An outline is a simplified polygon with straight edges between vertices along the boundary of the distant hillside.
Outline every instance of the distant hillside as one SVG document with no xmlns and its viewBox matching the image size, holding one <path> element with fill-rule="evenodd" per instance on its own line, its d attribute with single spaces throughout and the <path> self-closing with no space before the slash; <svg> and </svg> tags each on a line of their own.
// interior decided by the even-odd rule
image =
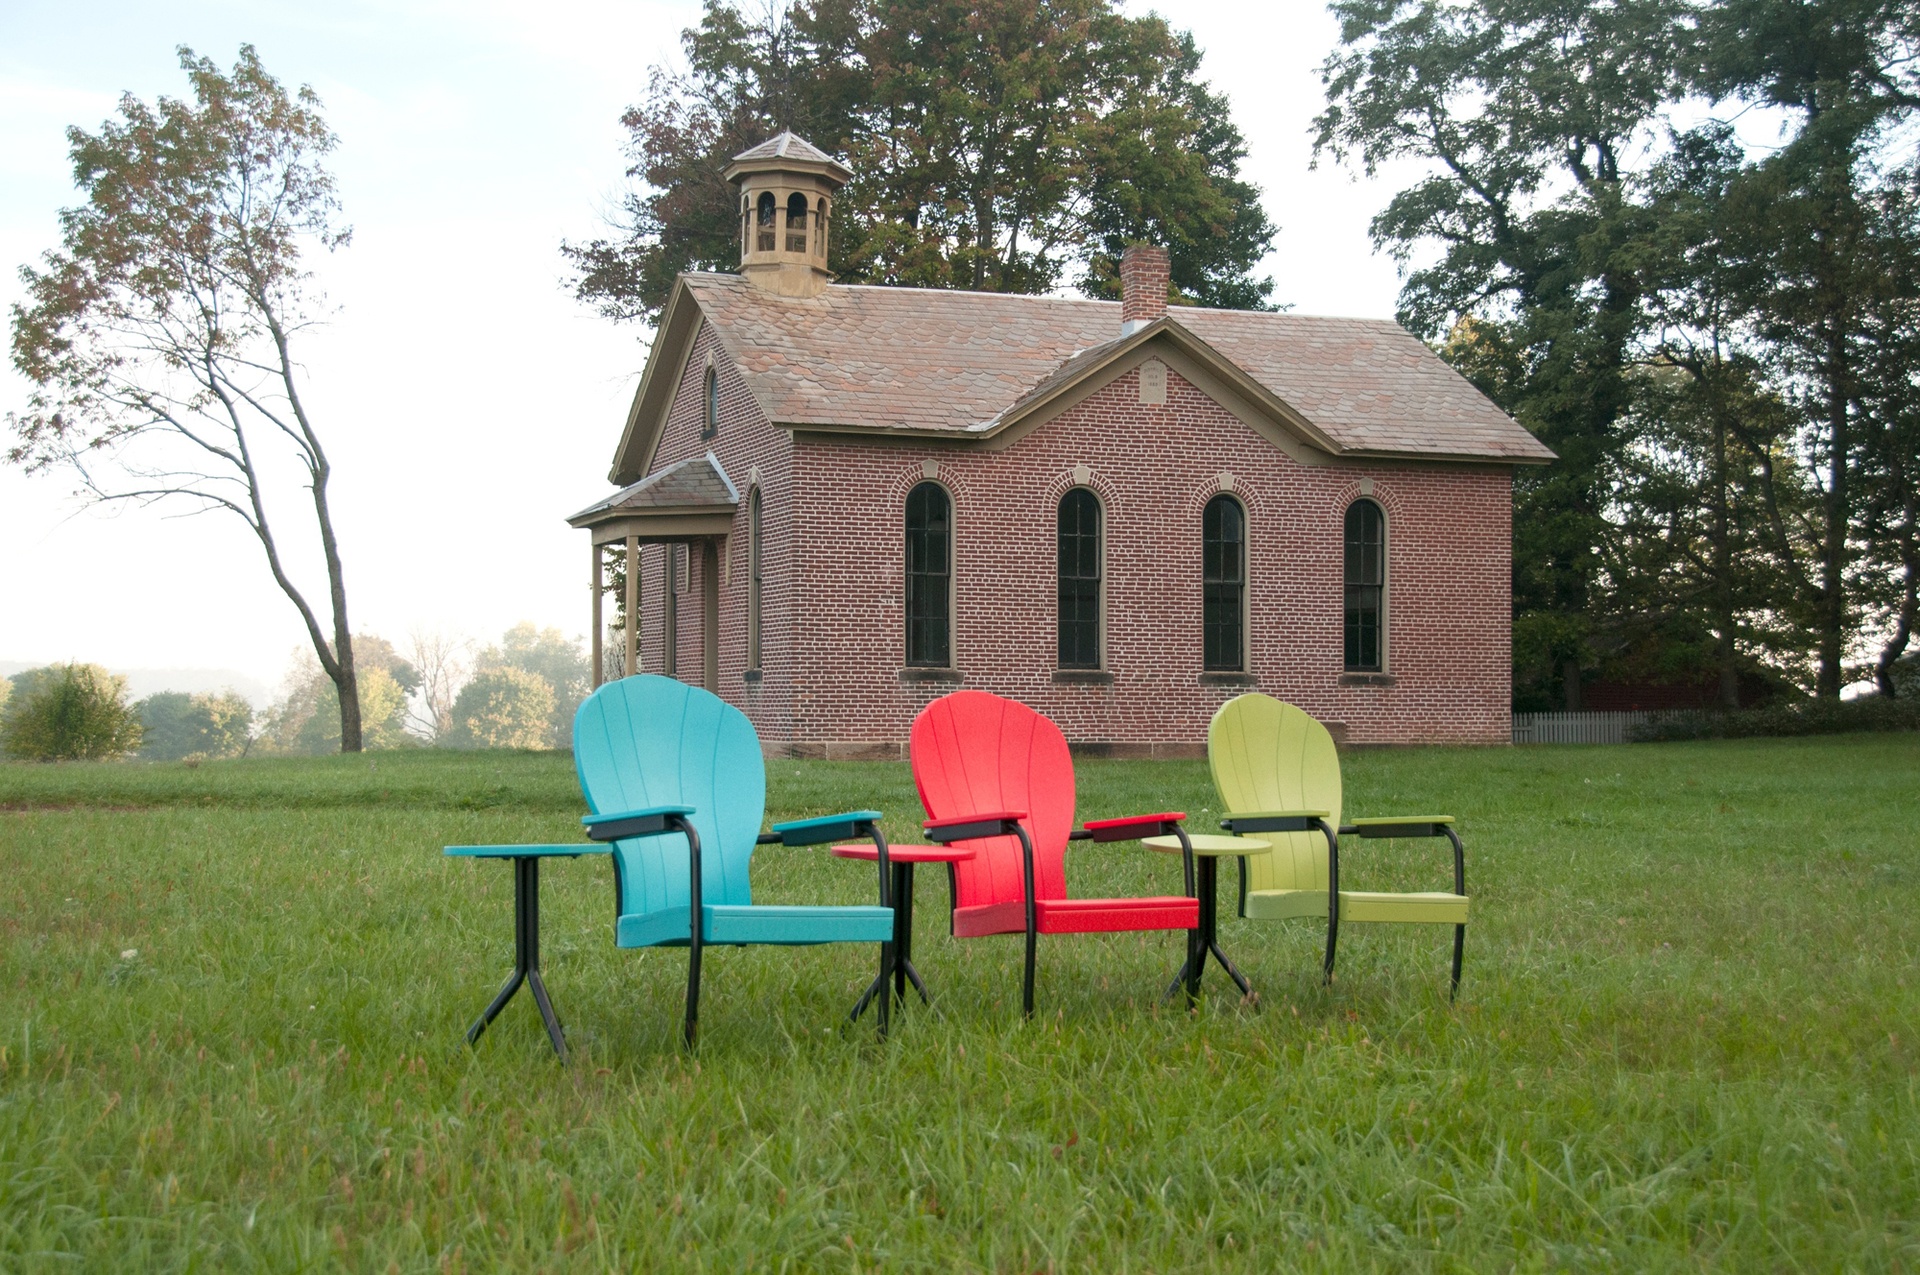
<svg viewBox="0 0 1920 1275">
<path fill-rule="evenodd" d="M 161 691 L 176 691 L 189 693 L 216 692 L 230 689 L 239 693 L 257 708 L 264 708 L 273 698 L 272 688 L 258 679 L 236 670 L 176 668 L 154 669 L 110 668 L 112 672 L 127 678 L 129 699 L 136 700 Z M 9 677 L 16 673 L 43 666 L 46 662 L 0 661 L 0 677 Z"/>
</svg>

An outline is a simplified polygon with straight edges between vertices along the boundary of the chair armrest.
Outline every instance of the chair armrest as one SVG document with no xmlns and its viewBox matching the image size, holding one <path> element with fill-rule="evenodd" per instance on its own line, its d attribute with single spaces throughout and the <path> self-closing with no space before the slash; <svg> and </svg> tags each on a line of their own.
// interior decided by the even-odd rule
<svg viewBox="0 0 1920 1275">
<path fill-rule="evenodd" d="M 669 825 L 695 813 L 695 808 L 682 805 L 664 805 L 628 811 L 596 814 L 583 817 L 581 821 L 593 841 L 614 841 L 634 837 L 655 835 L 678 830 Z"/>
<path fill-rule="evenodd" d="M 1182 823 L 1187 816 L 1181 812 L 1164 812 L 1085 822 L 1084 828 L 1069 836 L 1071 840 L 1085 839 L 1097 842 L 1112 842 L 1138 840 L 1148 836 L 1171 835 L 1176 825 Z M 1082 831 L 1087 835 L 1083 838 L 1077 834 Z"/>
<path fill-rule="evenodd" d="M 756 844 L 781 844 L 789 846 L 807 846 L 869 835 L 868 829 L 882 818 L 879 811 L 863 810 L 773 824 L 769 833 L 759 834 Z"/>
<path fill-rule="evenodd" d="M 1322 826 L 1329 812 L 1324 810 L 1294 810 L 1238 813 L 1229 814 L 1220 821 L 1221 829 L 1238 834 L 1269 832 L 1299 832 L 1312 831 Z"/>
<path fill-rule="evenodd" d="M 526 858 L 571 857 L 611 853 L 611 848 L 605 845 L 589 843 L 559 844 L 487 845 L 461 845 L 444 847 L 445 855 L 455 857 L 496 858 Z"/>
<path fill-rule="evenodd" d="M 1376 838 L 1420 838 L 1444 836 L 1455 820 L 1453 816 L 1429 816 L 1379 817 L 1354 820 L 1340 827 L 1339 832 L 1344 835 L 1353 834 L 1365 839 Z"/>
<path fill-rule="evenodd" d="M 923 827 L 929 840 L 940 844 L 1005 835 L 1013 835 L 1020 821 L 1026 817 L 1026 812 L 989 812 L 924 821 Z"/>
</svg>

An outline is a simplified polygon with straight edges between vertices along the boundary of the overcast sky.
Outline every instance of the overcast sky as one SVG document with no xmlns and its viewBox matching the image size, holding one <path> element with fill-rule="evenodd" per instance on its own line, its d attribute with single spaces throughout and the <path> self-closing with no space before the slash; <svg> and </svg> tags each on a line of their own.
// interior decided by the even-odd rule
<svg viewBox="0 0 1920 1275">
<path fill-rule="evenodd" d="M 342 144 L 332 160 L 354 238 L 350 249 L 317 264 L 336 317 L 304 347 L 310 405 L 335 460 L 334 496 L 354 629 L 401 641 L 413 628 L 491 639 L 521 619 L 584 633 L 588 614 L 586 538 L 562 520 L 606 492 L 605 472 L 645 357 L 646 330 L 604 322 L 566 295 L 559 241 L 599 233 L 622 188 L 620 111 L 637 97 L 649 65 L 679 58 L 678 33 L 699 17 L 698 0 L 620 3 L 396 0 L 314 3 L 3 0 L 0 20 L 0 303 L 19 299 L 14 269 L 56 244 L 56 209 L 74 202 L 63 129 L 99 127 L 124 91 L 148 99 L 187 92 L 173 49 L 183 43 L 227 66 L 245 41 L 283 83 L 313 85 Z M 227 668 L 275 684 L 305 637 L 294 609 L 270 582 L 257 546 L 232 519 L 84 511 L 70 497 L 71 479 L 0 469 L 0 662 L 87 659 L 118 668 Z M 1315 0 L 1243 3 L 1184 0 L 1173 12 L 1205 49 L 1205 76 L 1228 95 L 1251 152 L 1245 168 L 1281 231 L 1264 269 L 1277 279 L 1276 298 L 1303 313 L 1390 316 L 1399 283 L 1392 263 L 1373 254 L 1365 228 L 1395 183 L 1367 183 L 1328 163 L 1313 170 L 1307 129 L 1322 100 L 1317 67 L 1336 40 L 1336 27 Z M 0 411 L 19 408 L 27 387 L 8 367 L 0 375 Z M 325 583 L 310 569 L 303 578 L 318 606 Z"/>
</svg>

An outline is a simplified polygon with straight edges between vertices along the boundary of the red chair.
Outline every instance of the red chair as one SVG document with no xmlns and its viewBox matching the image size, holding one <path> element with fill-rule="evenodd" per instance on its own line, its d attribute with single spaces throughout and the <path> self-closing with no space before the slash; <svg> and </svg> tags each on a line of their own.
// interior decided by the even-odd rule
<svg viewBox="0 0 1920 1275">
<path fill-rule="evenodd" d="M 1183 813 L 1162 813 L 1090 822 L 1076 829 L 1074 769 L 1064 736 L 1052 721 L 1019 703 L 980 691 L 959 691 L 930 703 L 916 718 L 910 732 L 911 766 L 928 819 L 924 825 L 930 841 L 973 843 L 975 857 L 953 865 L 952 933 L 958 938 L 1020 932 L 1025 934 L 1023 1012 L 1033 1014 L 1037 934 L 1188 930 L 1188 970 L 1200 967 L 1191 954 L 1199 923 L 1193 851 L 1181 823 Z M 1068 899 L 1063 854 L 1068 840 L 1122 841 L 1162 835 L 1176 835 L 1183 849 L 1187 895 L 1104 899 Z M 1198 981 L 1183 969 L 1191 997 Z"/>
</svg>

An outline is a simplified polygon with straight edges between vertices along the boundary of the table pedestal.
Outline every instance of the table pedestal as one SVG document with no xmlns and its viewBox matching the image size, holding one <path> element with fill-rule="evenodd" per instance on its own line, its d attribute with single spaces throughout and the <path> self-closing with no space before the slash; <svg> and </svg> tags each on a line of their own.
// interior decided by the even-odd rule
<svg viewBox="0 0 1920 1275">
<path fill-rule="evenodd" d="M 513 857 L 515 876 L 515 965 L 512 973 L 492 1002 L 466 1032 L 466 1042 L 472 1045 L 524 983 L 529 986 L 555 1051 L 564 1062 L 567 1056 L 563 1032 L 542 979 L 539 964 L 539 857 Z"/>
<path fill-rule="evenodd" d="M 905 1003 L 908 982 L 920 993 L 923 1003 L 931 1003 L 923 981 L 911 959 L 914 862 L 890 859 L 890 897 L 894 911 L 894 933 L 891 968 L 883 970 L 861 995 L 849 1015 L 849 1021 L 857 1021 L 877 995 L 882 994 L 888 982 L 892 980 L 894 993 L 901 1004 Z"/>
<path fill-rule="evenodd" d="M 1218 859 L 1211 855 L 1196 855 L 1199 926 L 1189 933 L 1187 958 L 1162 999 L 1171 998 L 1184 984 L 1189 1001 L 1196 998 L 1209 955 L 1216 959 L 1246 998 L 1253 995 L 1250 984 L 1221 950 L 1217 942 L 1217 893 Z"/>
</svg>

